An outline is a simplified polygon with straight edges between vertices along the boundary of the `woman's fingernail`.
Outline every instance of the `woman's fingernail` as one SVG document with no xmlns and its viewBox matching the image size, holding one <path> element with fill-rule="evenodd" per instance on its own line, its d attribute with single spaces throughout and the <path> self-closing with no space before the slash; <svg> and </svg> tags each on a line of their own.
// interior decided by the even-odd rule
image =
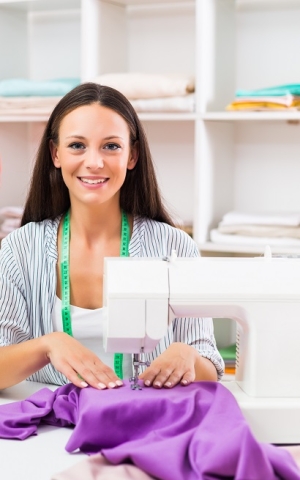
<svg viewBox="0 0 300 480">
<path fill-rule="evenodd" d="M 106 387 L 106 385 L 102 383 L 98 383 L 99 388 L 101 389 L 105 389 Z"/>
<path fill-rule="evenodd" d="M 113 382 L 109 382 L 108 386 L 111 388 L 115 388 L 116 386 L 117 385 Z"/>
<path fill-rule="evenodd" d="M 124 383 L 120 380 L 117 380 L 116 383 L 117 386 L 122 386 L 123 384 Z"/>
<path fill-rule="evenodd" d="M 166 382 L 165 385 L 167 387 L 171 387 L 172 385 L 172 383 L 170 382 Z"/>
<path fill-rule="evenodd" d="M 180 382 L 185 385 L 189 382 L 185 379 L 184 379 Z"/>
<path fill-rule="evenodd" d="M 161 387 L 161 382 L 157 381 L 153 384 L 156 385 L 154 386 Z"/>
<path fill-rule="evenodd" d="M 143 383 L 147 386 L 150 386 L 150 382 L 151 381 L 147 380 Z"/>
<path fill-rule="evenodd" d="M 85 382 L 83 380 L 81 383 L 81 386 L 85 388 L 86 387 L 89 385 Z"/>
</svg>

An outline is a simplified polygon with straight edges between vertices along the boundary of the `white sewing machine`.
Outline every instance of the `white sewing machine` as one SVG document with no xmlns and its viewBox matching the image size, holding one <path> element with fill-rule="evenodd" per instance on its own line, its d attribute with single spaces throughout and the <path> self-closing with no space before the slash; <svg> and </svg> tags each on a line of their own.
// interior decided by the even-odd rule
<svg viewBox="0 0 300 480">
<path fill-rule="evenodd" d="M 300 443 L 300 258 L 273 258 L 268 248 L 264 257 L 252 258 L 177 258 L 175 253 L 165 261 L 161 259 L 106 258 L 104 273 L 104 306 L 108 317 L 104 337 L 104 348 L 108 351 L 138 354 L 142 351 L 151 352 L 166 332 L 169 324 L 176 317 L 202 317 L 231 318 L 237 321 L 237 356 L 235 381 L 222 382 L 235 396 L 256 437 L 261 441 L 276 443 Z"/>
</svg>

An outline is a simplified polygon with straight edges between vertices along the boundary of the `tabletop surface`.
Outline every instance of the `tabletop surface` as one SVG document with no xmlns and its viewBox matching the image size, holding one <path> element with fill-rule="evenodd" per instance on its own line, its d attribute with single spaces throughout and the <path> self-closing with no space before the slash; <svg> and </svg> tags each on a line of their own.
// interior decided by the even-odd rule
<svg viewBox="0 0 300 480">
<path fill-rule="evenodd" d="M 65 451 L 65 446 L 70 436 L 71 432 L 69 428 L 59 428 L 47 425 L 38 426 L 38 434 L 25 440 L 10 440 L 0 439 L 0 444 L 1 480 L 50 480 L 52 475 L 62 471 L 73 465 L 86 457 L 86 455 L 78 452 L 70 454 Z M 0 391 L 0 405 L 11 402 L 23 400 L 35 392 L 46 387 L 55 390 L 58 386 L 47 385 L 34 382 L 30 382 L 24 381 L 16 386 Z"/>
</svg>

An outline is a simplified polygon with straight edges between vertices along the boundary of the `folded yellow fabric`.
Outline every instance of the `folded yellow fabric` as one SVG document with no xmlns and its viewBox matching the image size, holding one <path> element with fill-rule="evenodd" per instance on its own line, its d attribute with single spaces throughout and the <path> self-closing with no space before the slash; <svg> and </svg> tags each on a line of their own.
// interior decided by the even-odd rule
<svg viewBox="0 0 300 480">
<path fill-rule="evenodd" d="M 290 106 L 289 107 L 275 103 L 267 102 L 249 102 L 242 103 L 240 102 L 238 103 L 233 102 L 225 108 L 229 111 L 246 110 L 282 110 L 295 109 L 297 106 L 297 110 L 300 106 L 300 102 L 296 105 Z"/>
<path fill-rule="evenodd" d="M 296 109 L 300 107 L 300 96 L 284 95 L 286 96 L 271 97 L 235 98 L 235 100 L 226 107 L 226 110 L 263 110 L 274 109 L 278 110 L 287 109 Z"/>
<path fill-rule="evenodd" d="M 93 80 L 96 83 L 109 86 L 118 90 L 122 93 L 129 99 L 141 99 L 163 97 L 179 96 L 194 92 L 195 89 L 194 78 L 186 75 L 172 74 L 168 75 L 162 74 L 137 73 L 113 73 L 100 75 Z"/>
</svg>

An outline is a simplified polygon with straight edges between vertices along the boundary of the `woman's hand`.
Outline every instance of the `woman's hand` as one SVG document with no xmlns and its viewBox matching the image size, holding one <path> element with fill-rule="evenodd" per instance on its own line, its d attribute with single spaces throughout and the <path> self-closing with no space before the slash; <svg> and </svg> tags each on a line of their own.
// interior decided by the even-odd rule
<svg viewBox="0 0 300 480">
<path fill-rule="evenodd" d="M 75 339 L 67 334 L 62 332 L 54 332 L 43 337 L 46 356 L 54 367 L 60 372 L 66 376 L 70 382 L 79 387 L 83 388 L 89 385 L 97 389 L 114 388 L 122 385 L 123 383 L 116 375 L 112 369 L 106 365 L 92 352 Z"/>
<path fill-rule="evenodd" d="M 203 357 L 192 347 L 184 343 L 176 342 L 170 345 L 161 355 L 154 360 L 151 364 L 139 377 L 144 382 L 145 386 L 152 386 L 155 388 L 171 388 L 178 384 L 185 386 L 196 380 L 217 381 L 217 373 L 215 367 L 211 361 Z"/>
<path fill-rule="evenodd" d="M 150 365 L 139 377 L 143 381 L 146 386 L 152 386 L 156 388 L 166 387 L 167 388 L 171 388 L 180 383 L 183 385 L 187 385 L 191 383 L 195 380 L 195 365 L 196 359 L 199 355 L 197 351 L 192 347 L 186 344 L 177 342 L 178 343 L 173 343 L 158 357 Z"/>
</svg>

